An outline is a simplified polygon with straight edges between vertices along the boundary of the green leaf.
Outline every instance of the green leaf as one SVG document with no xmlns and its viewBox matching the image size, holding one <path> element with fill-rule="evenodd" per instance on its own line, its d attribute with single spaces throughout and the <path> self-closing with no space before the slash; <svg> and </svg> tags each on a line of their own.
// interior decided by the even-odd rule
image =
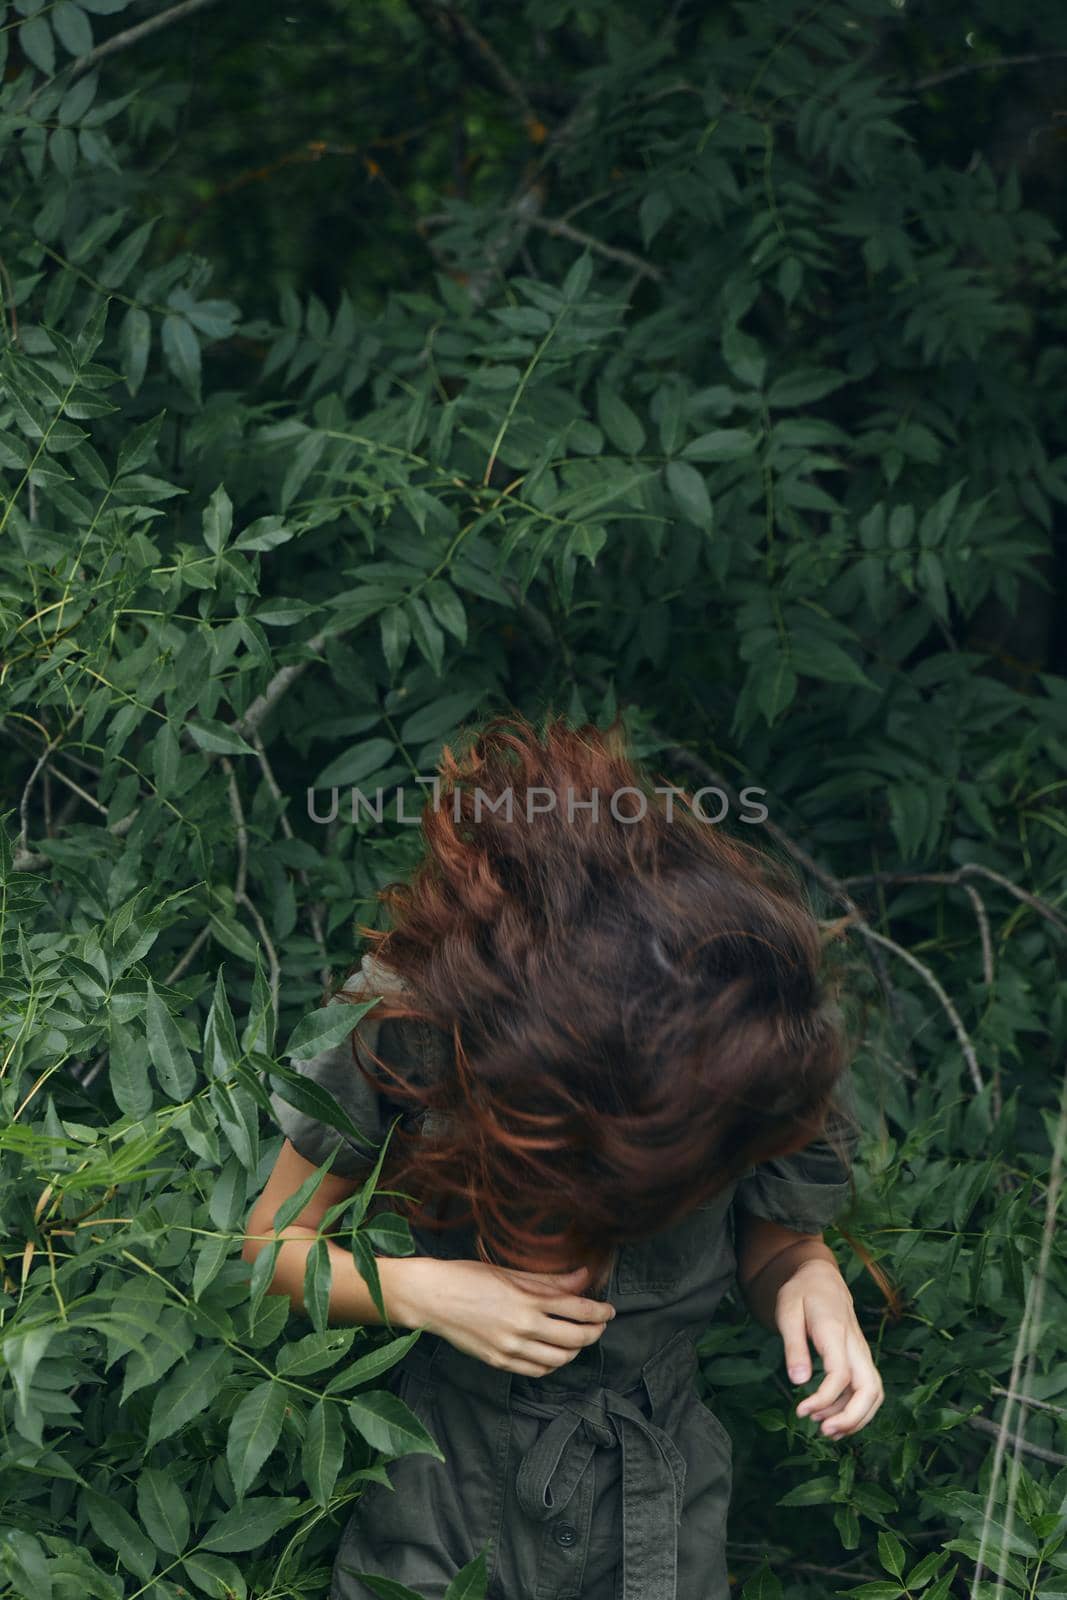
<svg viewBox="0 0 1067 1600">
<path fill-rule="evenodd" d="M 297 1062 L 308 1061 L 322 1052 L 344 1043 L 358 1023 L 373 1007 L 381 996 L 357 1002 L 333 998 L 324 1006 L 306 1015 L 295 1027 L 282 1054 Z"/>
<path fill-rule="evenodd" d="M 269 1066 L 270 1076 L 279 1080 L 277 1091 L 279 1097 L 292 1104 L 309 1116 L 345 1134 L 359 1146 L 371 1146 L 375 1143 L 358 1128 L 328 1092 L 311 1079 L 279 1062 L 271 1062 Z"/>
<path fill-rule="evenodd" d="M 226 949 L 246 962 L 254 963 L 258 952 L 258 945 L 252 934 L 237 919 L 218 913 L 211 913 L 208 919 L 210 930 L 217 941 Z"/>
<path fill-rule="evenodd" d="M 53 76 L 55 69 L 55 50 L 51 28 L 46 15 L 39 14 L 18 26 L 18 37 L 21 50 L 29 61 L 48 77 Z"/>
<path fill-rule="evenodd" d="M 118 341 L 119 359 L 128 391 L 132 397 L 137 394 L 144 379 L 151 342 L 151 320 L 148 313 L 141 307 L 131 305 L 127 310 L 120 326 Z"/>
<path fill-rule="evenodd" d="M 121 477 L 144 467 L 156 451 L 159 434 L 166 413 L 161 411 L 154 417 L 135 427 L 126 435 L 119 449 L 117 468 L 117 476 Z"/>
<path fill-rule="evenodd" d="M 317 1332 L 325 1333 L 327 1329 L 332 1278 L 332 1264 L 326 1239 L 320 1237 L 313 1244 L 306 1259 L 303 1283 L 303 1298 L 307 1314 Z"/>
<path fill-rule="evenodd" d="M 150 1449 L 162 1440 L 169 1437 L 212 1404 L 232 1364 L 231 1352 L 224 1346 L 217 1345 L 198 1350 L 168 1378 L 157 1392 L 153 1403 L 146 1446 Z"/>
<path fill-rule="evenodd" d="M 572 264 L 565 277 L 562 288 L 563 300 L 571 303 L 579 301 L 585 294 L 591 282 L 593 273 L 593 256 L 588 250 Z"/>
<path fill-rule="evenodd" d="M 767 394 L 767 403 L 773 407 L 797 406 L 807 404 L 824 397 L 849 381 L 847 374 L 820 368 L 801 368 L 774 381 Z"/>
<path fill-rule="evenodd" d="M 432 611 L 438 622 L 462 644 L 467 642 L 467 617 L 462 601 L 450 584 L 438 578 L 427 585 L 425 591 Z"/>
<path fill-rule="evenodd" d="M 587 560 L 590 565 L 595 565 L 597 559 L 607 541 L 607 530 L 602 526 L 582 523 L 575 527 L 567 540 L 566 551 L 576 557 L 580 556 Z"/>
<path fill-rule="evenodd" d="M 764 1562 L 759 1569 L 745 1584 L 741 1592 L 741 1600 L 782 1600 L 782 1587 L 779 1580 L 765 1563 L 765 1557 Z"/>
<path fill-rule="evenodd" d="M 488 1580 L 487 1552 L 484 1548 L 456 1574 L 446 1590 L 444 1600 L 485 1600 Z"/>
<path fill-rule="evenodd" d="M 58 39 L 71 56 L 76 57 L 86 55 L 92 49 L 93 41 L 91 26 L 83 9 L 69 0 L 56 0 L 51 13 L 52 26 Z M 99 280 L 106 283 L 106 279 Z"/>
<path fill-rule="evenodd" d="M 670 198 L 662 187 L 656 187 L 646 194 L 639 207 L 638 218 L 642 236 L 643 248 L 647 250 L 656 235 L 673 212 L 674 206 Z"/>
<path fill-rule="evenodd" d="M 97 274 L 99 281 L 107 288 L 117 288 L 124 282 L 140 259 L 155 227 L 157 219 L 153 217 L 135 229 L 102 263 Z"/>
<path fill-rule="evenodd" d="M 395 1580 L 382 1575 L 358 1570 L 346 1563 L 341 1563 L 340 1570 L 359 1579 L 370 1588 L 379 1600 L 425 1600 L 424 1596 Z"/>
<path fill-rule="evenodd" d="M 109 1048 L 108 1071 L 112 1093 L 121 1112 L 136 1119 L 146 1116 L 153 1105 L 153 1092 L 149 1074 L 149 1053 L 146 1043 L 137 1037 L 132 1028 L 120 1022 L 113 1010 L 109 1016 Z"/>
<path fill-rule="evenodd" d="M 706 532 L 711 532 L 713 517 L 712 505 L 704 479 L 697 469 L 686 462 L 675 460 L 667 463 L 666 470 L 667 485 L 678 508 L 685 519 Z"/>
<path fill-rule="evenodd" d="M 797 672 L 829 682 L 851 684 L 877 692 L 876 685 L 871 682 L 858 663 L 831 639 L 810 632 L 791 634 L 791 647 L 793 664 Z"/>
<path fill-rule="evenodd" d="M 186 1577 L 213 1600 L 247 1600 L 247 1585 L 238 1567 L 223 1556 L 193 1551 L 181 1563 L 182 1570 Z"/>
<path fill-rule="evenodd" d="M 190 1526 L 190 1513 L 185 1497 L 171 1473 L 155 1467 L 141 1468 L 137 1478 L 137 1497 L 138 1515 L 144 1528 L 158 1549 L 172 1555 L 182 1555 L 189 1540 Z"/>
<path fill-rule="evenodd" d="M 201 1550 L 220 1552 L 245 1552 L 258 1549 L 295 1516 L 300 1504 L 297 1497 L 272 1495 L 249 1498 L 222 1515 L 203 1535 L 200 1545 Z M 278 1389 L 284 1400 L 284 1392 Z"/>
<path fill-rule="evenodd" d="M 411 638 L 411 624 L 407 613 L 402 605 L 392 605 L 380 612 L 379 623 L 383 653 L 391 675 L 395 676 L 406 654 Z"/>
<path fill-rule="evenodd" d="M 863 1600 L 898 1600 L 905 1592 L 900 1585 L 882 1580 L 876 1580 L 852 1588 L 841 1590 L 841 1594 L 853 1597 L 863 1597 Z"/>
<path fill-rule="evenodd" d="M 216 554 L 220 553 L 225 546 L 232 530 L 233 520 L 233 505 L 225 486 L 220 483 L 213 492 L 203 512 L 202 527 L 203 539 L 209 550 Z"/>
<path fill-rule="evenodd" d="M 186 730 L 201 748 L 212 753 L 227 754 L 255 754 L 255 750 L 232 726 L 217 720 L 201 719 L 186 723 Z"/>
<path fill-rule="evenodd" d="M 363 780 L 377 772 L 382 772 L 395 755 L 396 747 L 393 739 L 381 738 L 366 739 L 350 748 L 327 765 L 315 780 L 313 787 L 320 788 L 358 786 Z"/>
<path fill-rule="evenodd" d="M 403 1359 L 420 1337 L 420 1330 L 416 1329 L 378 1346 L 351 1364 L 329 1381 L 325 1393 L 333 1395 L 343 1393 L 364 1383 L 373 1382 Z"/>
<path fill-rule="evenodd" d="M 267 551 L 293 539 L 293 530 L 285 525 L 282 518 L 275 515 L 267 515 L 252 522 L 235 540 L 232 547 L 234 550 Z"/>
<path fill-rule="evenodd" d="M 201 369 L 201 353 L 199 341 L 192 327 L 185 317 L 170 312 L 162 319 L 161 338 L 163 355 L 169 370 L 194 401 L 199 405 L 200 401 Z"/>
<path fill-rule="evenodd" d="M 799 1484 L 773 1503 L 780 1506 L 807 1506 L 826 1503 L 832 1501 L 838 1487 L 837 1478 L 829 1476 L 817 1476 Z"/>
<path fill-rule="evenodd" d="M 414 1254 L 415 1246 L 408 1219 L 396 1212 L 380 1212 L 371 1220 L 363 1224 L 362 1231 L 364 1236 L 375 1249 L 389 1255 L 401 1256 Z"/>
<path fill-rule="evenodd" d="M 446 695 L 412 713 L 401 726 L 401 738 L 405 743 L 418 744 L 437 740 L 454 731 L 464 719 L 484 698 L 484 690 L 478 689 Z"/>
<path fill-rule="evenodd" d="M 372 1447 L 393 1456 L 401 1456 L 412 1453 L 427 1453 L 442 1461 L 446 1458 L 419 1419 L 404 1402 L 387 1390 L 365 1392 L 348 1403 L 348 1414 L 355 1428 Z"/>
<path fill-rule="evenodd" d="M 411 635 L 420 652 L 431 666 L 436 676 L 440 676 L 444 653 L 444 637 L 441 629 L 435 621 L 425 601 L 418 596 L 409 596 L 403 603 L 411 628 Z"/>
<path fill-rule="evenodd" d="M 597 420 L 609 440 L 621 453 L 632 456 L 640 452 L 646 442 L 646 432 L 638 416 L 613 388 L 601 381 L 597 389 Z"/>
<path fill-rule="evenodd" d="M 389 1324 L 388 1312 L 384 1302 L 376 1256 L 369 1239 L 359 1228 L 361 1217 L 360 1207 L 353 1210 L 353 1231 L 351 1235 L 351 1250 L 357 1269 L 367 1286 L 382 1322 Z"/>
<path fill-rule="evenodd" d="M 238 1500 L 243 1500 L 245 1493 L 274 1449 L 280 1436 L 286 1405 L 286 1389 L 272 1378 L 255 1385 L 244 1397 L 236 1408 L 227 1433 L 226 1458 Z"/>
<path fill-rule="evenodd" d="M 687 460 L 726 462 L 745 458 L 755 452 L 757 437 L 743 429 L 719 429 L 700 435 L 685 446 L 682 455 Z"/>
<path fill-rule="evenodd" d="M 722 338 L 723 359 L 738 381 L 747 387 L 757 389 L 762 386 L 766 368 L 766 358 L 757 341 L 734 325 L 726 328 Z"/>
<path fill-rule="evenodd" d="M 323 1507 L 328 1506 L 344 1456 L 345 1444 L 344 1431 L 339 1407 L 321 1399 L 314 1405 L 309 1414 L 301 1452 L 301 1463 L 304 1479 L 314 1502 Z"/>
<path fill-rule="evenodd" d="M 329 1171 L 336 1156 L 336 1149 L 301 1183 L 297 1190 L 286 1199 L 276 1212 L 273 1226 L 279 1233 L 294 1222 L 321 1186 Z"/>
<path fill-rule="evenodd" d="M 877 1539 L 879 1559 L 885 1570 L 898 1578 L 902 1576 L 905 1564 L 905 1553 L 903 1545 L 895 1535 L 888 1531 L 883 1530 L 878 1533 Z"/>
<path fill-rule="evenodd" d="M 190 1098 L 196 1084 L 196 1071 L 192 1058 L 175 1022 L 164 1002 L 160 1000 L 149 976 L 147 983 L 146 1016 L 148 1053 L 164 1092 L 173 1100 L 181 1101 Z"/>
<path fill-rule="evenodd" d="M 93 1529 L 102 1542 L 115 1552 L 124 1566 L 141 1580 L 148 1580 L 155 1570 L 156 1560 L 155 1551 L 150 1540 L 129 1513 L 114 1496 L 106 1496 L 87 1486 L 81 1492 L 81 1501 Z"/>
<path fill-rule="evenodd" d="M 293 1378 L 302 1378 L 333 1366 L 348 1353 L 355 1338 L 355 1328 L 337 1327 L 310 1334 L 283 1346 L 278 1354 L 276 1368 L 278 1374 Z"/>
<path fill-rule="evenodd" d="M 203 1055 L 205 1068 L 210 1076 L 216 1078 L 230 1076 L 241 1054 L 237 1039 L 236 1030 L 223 979 L 223 969 L 221 964 L 217 972 L 212 1002 L 205 1023 L 203 1046 Z"/>
</svg>

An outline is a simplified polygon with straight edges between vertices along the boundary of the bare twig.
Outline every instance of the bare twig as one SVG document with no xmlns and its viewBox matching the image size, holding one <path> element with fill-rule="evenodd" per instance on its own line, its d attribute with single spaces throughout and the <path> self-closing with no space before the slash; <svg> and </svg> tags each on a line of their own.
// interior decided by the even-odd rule
<svg viewBox="0 0 1067 1600">
<path fill-rule="evenodd" d="M 205 923 L 183 955 L 163 980 L 166 987 L 176 983 L 192 963 L 199 951 L 210 936 L 210 926 Z"/>
<path fill-rule="evenodd" d="M 555 236 L 565 238 L 584 247 L 597 254 L 631 267 L 638 276 L 646 276 L 658 282 L 662 281 L 665 275 L 662 270 L 628 250 L 609 245 L 587 232 L 576 228 L 561 218 L 549 218 L 533 213 L 528 217 L 529 225 Z"/>
<path fill-rule="evenodd" d="M 279 1016 L 281 967 L 275 946 L 257 908 L 248 895 L 244 893 L 236 901 L 245 907 L 254 922 L 267 955 L 270 977 L 271 996 L 275 1027 L 277 1026 Z"/>
<path fill-rule="evenodd" d="M 51 858 L 42 853 L 16 849 L 13 853 L 12 865 L 14 870 L 30 872 L 40 871 L 52 865 Z M 107 831 L 115 838 L 120 838 L 129 832 L 139 815 L 139 811 L 135 809 L 109 827 Z"/>
<path fill-rule="evenodd" d="M 139 43 L 145 38 L 213 4 L 217 0 L 182 0 L 178 4 L 118 33 L 73 61 L 67 69 L 73 77 L 77 77 L 104 59 Z"/>
<path fill-rule="evenodd" d="M 971 861 L 950 872 L 915 873 L 897 872 L 882 872 L 854 875 L 841 880 L 846 885 L 871 882 L 884 884 L 909 883 L 961 884 L 969 876 L 981 876 L 997 884 L 1017 899 L 1028 906 L 1063 932 L 1067 934 L 1067 921 L 1044 900 L 1019 886 L 1006 876 L 983 864 Z"/>
<path fill-rule="evenodd" d="M 913 82 L 911 86 L 913 91 L 919 92 L 968 74 L 1014 66 L 1037 65 L 1046 61 L 1067 58 L 1067 52 L 1062 50 L 1039 53 L 1031 53 L 965 63 L 926 76 Z"/>
<path fill-rule="evenodd" d="M 1017 1452 L 1022 1452 L 1051 1463 L 1067 1467 L 1067 1455 L 1047 1449 L 1028 1440 L 1022 1434 L 1012 1433 L 1005 1435 L 1006 1442 Z M 977 1416 L 972 1416 L 967 1419 L 969 1425 L 985 1433 L 1000 1438 L 1003 1425 L 988 1418 Z"/>
<path fill-rule="evenodd" d="M 308 668 L 310 661 L 304 660 L 284 666 L 274 675 L 261 695 L 256 698 L 241 718 L 237 719 L 233 725 L 235 731 L 247 739 L 257 730 L 275 704 Z M 317 656 L 321 656 L 329 639 L 343 637 L 341 632 L 334 633 L 320 632 L 303 643 L 303 647 Z"/>
<path fill-rule="evenodd" d="M 1043 1400 L 999 1386 L 992 1386 L 990 1394 L 1007 1398 L 1022 1405 L 1067 1417 L 1067 1407 Z"/>
<path fill-rule="evenodd" d="M 954 1004 L 930 968 L 923 963 L 904 947 L 863 923 L 856 923 L 857 929 L 865 938 L 873 940 L 896 954 L 918 973 L 937 996 L 955 1031 L 970 1072 L 977 1093 L 981 1094 L 985 1088 L 973 1044 Z"/>
<path fill-rule="evenodd" d="M 19 852 L 26 852 L 28 848 L 28 836 L 29 824 L 28 817 L 30 796 L 37 777 L 48 763 L 49 759 L 83 714 L 84 706 L 76 709 L 69 723 L 57 732 L 47 745 L 35 764 L 23 789 L 19 805 L 20 827 L 18 846 Z"/>
<path fill-rule="evenodd" d="M 530 102 L 526 91 L 497 50 L 461 10 L 440 0 L 408 0 L 413 9 L 428 29 L 472 58 L 480 70 L 479 75 L 491 85 L 500 89 L 515 105 L 527 130 L 536 130 L 542 126 Z"/>
<path fill-rule="evenodd" d="M 991 986 L 995 979 L 995 971 L 989 920 L 985 905 L 977 890 L 971 884 L 965 883 L 962 886 L 970 899 L 973 907 L 980 932 L 983 963 L 983 979 L 987 986 Z"/>
</svg>

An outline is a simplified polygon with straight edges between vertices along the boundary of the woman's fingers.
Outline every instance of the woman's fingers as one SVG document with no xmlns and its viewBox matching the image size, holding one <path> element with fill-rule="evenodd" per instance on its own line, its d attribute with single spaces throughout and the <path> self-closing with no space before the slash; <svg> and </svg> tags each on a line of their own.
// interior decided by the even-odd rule
<svg viewBox="0 0 1067 1600">
<path fill-rule="evenodd" d="M 556 1317 L 584 1323 L 606 1323 L 614 1318 L 615 1310 L 611 1303 L 570 1295 L 564 1295 L 540 1302 L 538 1310 Z"/>
<path fill-rule="evenodd" d="M 835 1415 L 827 1423 L 824 1431 L 827 1436 L 837 1437 L 856 1431 L 869 1421 L 881 1404 L 883 1397 L 880 1385 L 868 1384 L 858 1388 L 849 1402 L 840 1413 Z"/>
<path fill-rule="evenodd" d="M 798 1404 L 797 1416 L 805 1416 L 842 1398 L 851 1380 L 851 1369 L 844 1334 L 826 1335 L 823 1342 L 825 1347 L 820 1350 L 825 1370 L 823 1380 L 815 1391 Z"/>
<path fill-rule="evenodd" d="M 582 1322 L 559 1318 L 537 1316 L 524 1332 L 524 1337 L 536 1339 L 547 1346 L 577 1351 L 600 1338 L 606 1325 L 603 1321 Z"/>
</svg>

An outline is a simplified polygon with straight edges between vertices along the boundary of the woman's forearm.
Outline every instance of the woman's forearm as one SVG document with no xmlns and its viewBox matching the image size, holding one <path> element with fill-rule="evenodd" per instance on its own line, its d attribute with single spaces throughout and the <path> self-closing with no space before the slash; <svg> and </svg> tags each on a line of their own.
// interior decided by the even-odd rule
<svg viewBox="0 0 1067 1600">
<path fill-rule="evenodd" d="M 833 1252 L 819 1236 L 797 1235 L 793 1242 L 777 1247 L 769 1257 L 754 1251 L 748 1263 L 743 1255 L 739 1256 L 737 1284 L 740 1295 L 750 1314 L 764 1327 L 776 1331 L 775 1304 L 780 1288 L 804 1264 L 811 1261 L 825 1262 L 838 1272 L 839 1268 Z"/>
<path fill-rule="evenodd" d="M 434 1258 L 422 1256 L 376 1258 L 383 1300 L 391 1325 L 408 1329 L 423 1326 L 424 1307 L 428 1304 L 425 1286 L 438 1264 Z M 379 1325 L 383 1322 L 366 1282 L 358 1270 L 351 1253 L 326 1238 L 331 1274 L 328 1320 L 331 1325 Z M 288 1295 L 294 1310 L 306 1314 L 303 1291 L 306 1260 L 318 1236 L 313 1230 L 293 1224 L 280 1232 L 283 1242 L 277 1256 L 274 1274 L 266 1293 Z M 247 1235 L 242 1252 L 243 1259 L 253 1264 L 260 1252 L 270 1247 L 273 1233 L 259 1237 Z"/>
</svg>

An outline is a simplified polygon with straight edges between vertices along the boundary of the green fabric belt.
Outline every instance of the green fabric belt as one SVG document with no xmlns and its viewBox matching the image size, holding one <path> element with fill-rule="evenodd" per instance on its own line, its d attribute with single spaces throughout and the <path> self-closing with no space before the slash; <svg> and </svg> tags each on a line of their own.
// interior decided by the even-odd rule
<svg viewBox="0 0 1067 1600">
<path fill-rule="evenodd" d="M 638 1406 L 617 1391 L 601 1387 L 568 1399 L 521 1461 L 516 1480 L 516 1493 L 525 1513 L 542 1522 L 563 1512 L 597 1448 L 621 1447 L 623 1472 L 623 1600 L 676 1600 L 677 1527 L 682 1511 L 686 1463 L 669 1435 L 645 1416 Z"/>
<path fill-rule="evenodd" d="M 491 1368 L 433 1336 L 424 1334 L 405 1360 L 417 1371 L 491 1399 L 494 1404 L 543 1418 L 547 1425 L 521 1459 L 514 1484 L 523 1512 L 536 1522 L 546 1522 L 564 1511 L 597 1449 L 622 1449 L 623 1600 L 677 1600 L 678 1527 L 682 1513 L 687 1462 L 662 1423 L 697 1372 L 698 1360 L 692 1338 L 681 1329 L 641 1364 L 630 1363 L 607 1374 L 619 1385 L 615 1388 L 594 1382 L 577 1389 L 565 1371 L 536 1381 Z M 650 1417 L 627 1395 L 642 1389 L 649 1395 Z M 595 1346 L 582 1354 L 595 1357 Z M 694 1391 L 693 1404 L 702 1403 Z"/>
</svg>

